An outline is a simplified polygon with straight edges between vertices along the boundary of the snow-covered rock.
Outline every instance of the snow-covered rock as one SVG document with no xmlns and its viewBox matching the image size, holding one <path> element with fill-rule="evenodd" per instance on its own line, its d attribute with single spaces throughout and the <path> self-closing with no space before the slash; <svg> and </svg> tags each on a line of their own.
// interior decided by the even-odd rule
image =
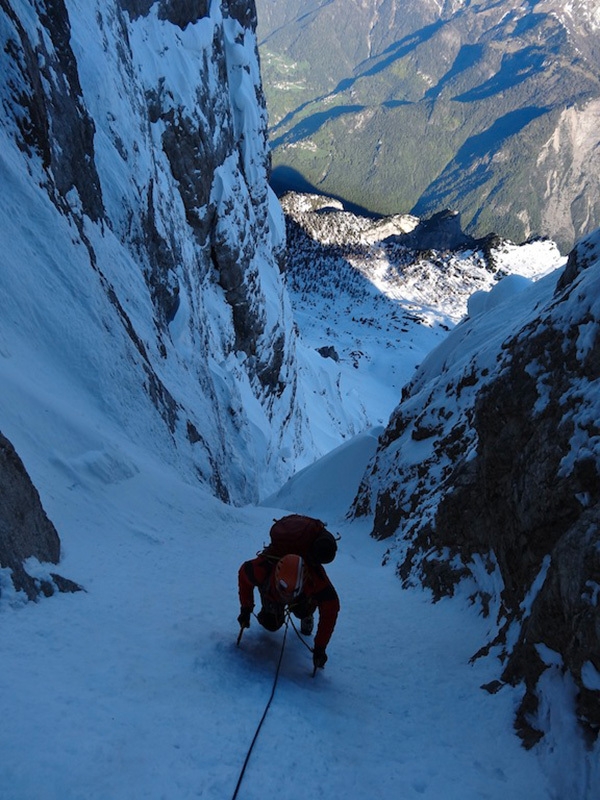
<svg viewBox="0 0 600 800">
<path fill-rule="evenodd" d="M 443 246 L 443 236 L 439 237 L 440 247 L 431 249 L 432 231 L 439 228 L 439 220 L 421 220 L 408 215 L 374 218 L 352 213 L 316 195 L 290 193 L 281 200 L 287 227 L 286 283 L 301 336 L 297 354 L 303 378 L 299 390 L 314 386 L 317 375 L 329 401 L 305 394 L 304 403 L 312 419 L 323 419 L 323 427 L 330 432 L 340 427 L 339 417 L 327 411 L 327 405 L 338 408 L 331 398 L 338 395 L 345 409 L 345 418 L 357 433 L 375 426 L 386 425 L 404 386 L 412 379 L 415 367 L 447 336 L 449 330 L 461 320 L 474 293 L 501 295 L 504 280 L 526 282 L 551 270 L 564 261 L 553 241 L 537 240 L 518 246 L 494 236 L 476 242 L 461 234 L 453 239 L 468 239 L 460 246 Z M 421 234 L 428 240 L 428 250 L 419 245 Z M 340 441 L 331 440 L 334 448 Z"/>
<path fill-rule="evenodd" d="M 147 443 L 191 481 L 200 480 L 221 497 L 238 503 L 258 498 L 259 484 L 274 488 L 294 471 L 299 452 L 305 458 L 304 432 L 311 425 L 296 397 L 295 333 L 279 267 L 286 236 L 281 211 L 267 184 L 269 161 L 266 139 L 266 119 L 255 34 L 256 16 L 253 2 L 100 2 L 20 0 L 0 9 L 0 48 L 2 115 L 0 122 L 0 247 L 3 254 L 0 289 L 7 301 L 0 339 L 4 393 L 0 401 L 0 424 L 10 438 L 15 408 L 31 405 L 30 413 L 42 413 L 58 389 L 49 382 L 44 364 L 56 364 L 65 379 L 60 391 L 86 393 L 89 404 L 109 407 L 117 439 L 125 433 Z M 45 443 L 67 464 L 76 455 L 65 451 L 61 426 L 80 422 L 54 420 Z M 30 386 L 12 386 L 10 372 L 30 362 Z M 27 442 L 13 442 L 34 473 L 38 449 Z M 99 435 L 91 437 L 90 449 L 115 449 Z"/>
<path fill-rule="evenodd" d="M 585 677 L 588 663 L 600 665 L 599 615 L 596 590 L 600 541 L 600 412 L 598 388 L 600 370 L 600 232 L 585 239 L 574 249 L 563 272 L 553 273 L 526 287 L 507 278 L 494 288 L 485 302 L 473 297 L 472 312 L 425 361 L 407 388 L 379 443 L 379 450 L 365 476 L 354 507 L 355 514 L 374 513 L 373 536 L 393 538 L 387 558 L 396 561 L 404 583 L 421 582 L 437 597 L 454 593 L 463 581 L 499 627 L 491 634 L 489 646 L 498 647 L 505 661 L 502 679 L 512 683 L 525 681 L 526 690 L 517 719 L 518 728 L 528 743 L 534 743 L 547 728 L 540 680 L 547 667 L 537 646 L 543 645 L 560 655 L 562 667 L 577 687 L 575 713 L 591 740 L 600 732 L 600 695 Z"/>
</svg>

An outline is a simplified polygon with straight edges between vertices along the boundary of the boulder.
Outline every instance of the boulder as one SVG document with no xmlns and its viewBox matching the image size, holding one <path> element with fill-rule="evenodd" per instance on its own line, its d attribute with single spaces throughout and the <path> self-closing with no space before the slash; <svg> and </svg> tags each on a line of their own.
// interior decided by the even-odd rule
<svg viewBox="0 0 600 800">
<path fill-rule="evenodd" d="M 4 435 L 0 432 L 0 566 L 10 571 L 15 590 L 24 592 L 29 600 L 34 600 L 41 594 L 50 595 L 57 591 L 77 591 L 82 587 L 50 571 L 45 578 L 33 577 L 27 570 L 26 563 L 31 557 L 44 564 L 58 564 L 60 557 L 60 541 L 58 533 L 43 509 L 39 495 L 14 447 Z"/>
</svg>

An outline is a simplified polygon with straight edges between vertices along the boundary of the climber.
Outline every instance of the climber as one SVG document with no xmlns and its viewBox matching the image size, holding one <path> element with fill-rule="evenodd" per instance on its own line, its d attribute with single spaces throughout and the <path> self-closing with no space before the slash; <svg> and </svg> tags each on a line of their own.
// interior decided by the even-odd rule
<svg viewBox="0 0 600 800">
<path fill-rule="evenodd" d="M 340 606 L 337 593 L 321 564 L 309 563 L 299 555 L 289 554 L 277 560 L 260 553 L 256 558 L 243 563 L 239 571 L 239 595 L 241 610 L 238 619 L 241 630 L 250 627 L 250 620 L 254 607 L 254 587 L 258 588 L 262 606 L 256 617 L 259 623 L 268 631 L 276 631 L 283 625 L 287 609 L 301 621 L 300 628 L 302 635 L 311 636 L 314 624 L 314 611 L 319 611 L 319 622 L 314 641 L 313 662 L 315 669 L 324 668 L 327 658 L 326 649 L 334 629 Z"/>
</svg>

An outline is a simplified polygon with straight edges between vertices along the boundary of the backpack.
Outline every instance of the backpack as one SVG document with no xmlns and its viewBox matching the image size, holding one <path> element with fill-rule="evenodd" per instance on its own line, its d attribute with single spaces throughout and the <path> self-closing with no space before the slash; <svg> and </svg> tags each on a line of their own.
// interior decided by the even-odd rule
<svg viewBox="0 0 600 800">
<path fill-rule="evenodd" d="M 263 551 L 263 555 L 278 559 L 288 554 L 296 554 L 313 563 L 325 564 L 333 561 L 337 551 L 337 541 L 335 536 L 326 529 L 325 523 L 318 519 L 298 514 L 291 514 L 274 521 L 270 531 L 270 543 Z"/>
</svg>

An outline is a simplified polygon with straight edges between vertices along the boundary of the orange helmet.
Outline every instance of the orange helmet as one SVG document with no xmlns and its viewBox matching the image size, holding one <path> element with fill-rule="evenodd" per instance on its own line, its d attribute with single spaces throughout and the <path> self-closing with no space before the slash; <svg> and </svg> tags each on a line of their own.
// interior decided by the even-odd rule
<svg viewBox="0 0 600 800">
<path fill-rule="evenodd" d="M 282 600 L 288 603 L 291 602 L 299 596 L 303 588 L 304 576 L 304 562 L 301 556 L 293 554 L 288 554 L 279 560 L 276 565 L 274 573 L 275 579 L 275 587 Z"/>
</svg>

